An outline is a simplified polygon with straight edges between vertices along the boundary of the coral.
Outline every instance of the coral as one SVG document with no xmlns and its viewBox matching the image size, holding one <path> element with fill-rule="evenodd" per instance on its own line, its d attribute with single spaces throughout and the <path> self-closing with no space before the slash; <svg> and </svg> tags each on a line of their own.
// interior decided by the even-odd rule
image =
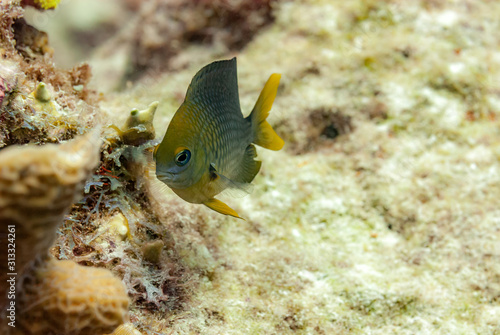
<svg viewBox="0 0 500 335">
<path fill-rule="evenodd" d="M 100 147 L 99 128 L 87 134 L 63 144 L 48 144 L 44 146 L 8 147 L 0 152 L 0 221 L 6 238 L 7 226 L 14 226 L 16 239 L 16 271 L 3 268 L 7 263 L 6 256 L 2 256 L 2 281 L 7 280 L 3 276 L 8 272 L 23 273 L 16 298 L 17 310 L 17 328 L 8 330 L 16 334 L 93 334 L 111 331 L 125 321 L 129 302 L 126 289 L 119 279 L 115 278 L 108 270 L 82 267 L 71 261 L 59 261 L 48 259 L 48 250 L 56 238 L 56 231 L 70 207 L 79 197 L 85 181 L 94 170 L 98 162 L 98 154 Z M 2 291 L 2 306 L 5 306 L 5 291 Z M 36 259 L 41 260 L 29 266 L 30 262 Z M 2 250 L 2 255 L 7 255 L 7 250 Z M 7 246 L 6 240 L 0 245 Z"/>
<path fill-rule="evenodd" d="M 34 98 L 40 102 L 45 103 L 50 101 L 51 99 L 51 94 L 47 88 L 46 84 L 42 82 L 41 84 L 40 82 L 33 93 Z"/>
<path fill-rule="evenodd" d="M 32 6 L 36 8 L 46 10 L 51 9 L 55 9 L 59 4 L 61 0 L 22 0 L 22 4 L 25 6 Z"/>
<path fill-rule="evenodd" d="M 67 71 L 55 68 L 46 34 L 32 27 L 21 19 L 22 11 L 18 6 L 19 1 L 2 1 L 0 33 L 0 76 L 1 80 L 0 139 L 0 196 L 1 280 L 5 283 L 7 274 L 18 279 L 13 299 L 14 285 L 9 286 L 9 297 L 5 295 L 7 288 L 2 284 L 0 291 L 0 309 L 4 311 L 1 316 L 0 333 L 5 334 L 70 334 L 110 332 L 125 320 L 128 310 L 128 300 L 126 287 L 106 269 L 89 269 L 68 261 L 61 262 L 50 259 L 49 250 L 58 235 L 58 229 L 74 203 L 80 196 L 87 178 L 93 175 L 99 159 L 100 143 L 100 129 L 88 130 L 96 124 L 95 94 L 86 88 L 90 75 L 90 68 L 84 64 Z M 17 328 L 7 327 L 5 308 L 9 300 L 9 307 L 15 302 Z M 94 285 L 99 285 L 108 295 L 111 291 L 117 294 L 109 296 L 103 293 L 93 296 Z M 84 297 L 80 294 L 84 283 L 89 283 L 89 295 Z M 15 242 L 15 264 L 7 252 L 7 245 L 11 250 Z M 60 143 L 68 139 L 72 140 L 59 144 L 39 145 L 49 142 Z M 46 8 L 50 3 L 45 1 L 39 3 Z M 37 143 L 22 147 L 14 144 Z M 76 135 L 86 133 L 73 139 Z"/>
<path fill-rule="evenodd" d="M 121 130 L 115 126 L 113 127 L 118 133 L 124 144 L 129 145 L 138 146 L 143 144 L 146 142 L 155 138 L 155 130 L 153 124 L 154 116 L 159 103 L 156 101 L 150 104 L 147 109 L 139 111 L 138 109 L 133 109 L 126 121 L 124 130 Z"/>
<path fill-rule="evenodd" d="M 61 117 L 60 106 L 53 101 L 51 92 L 50 92 L 45 83 L 41 82 L 37 86 L 35 90 L 31 95 L 34 99 L 32 105 L 36 113 L 40 115 L 44 115 L 56 117 Z"/>
<path fill-rule="evenodd" d="M 152 308 L 166 312 L 182 309 L 188 297 L 187 290 L 192 287 L 186 284 L 194 274 L 182 262 L 172 233 L 176 228 L 165 230 L 156 213 L 152 210 L 144 188 L 144 169 L 141 153 L 147 144 L 137 147 L 126 144 L 121 140 L 116 141 L 113 136 L 106 136 L 101 151 L 100 166 L 84 187 L 84 198 L 75 204 L 61 228 L 59 238 L 52 250 L 52 254 L 58 259 L 68 259 L 86 266 L 106 267 L 123 279 L 131 298 L 131 310 L 146 311 Z M 138 138 L 149 130 L 150 137 L 154 133 L 152 128 L 142 127 L 144 122 L 151 123 L 156 103 L 148 110 L 141 113 L 134 112 L 127 124 L 132 128 L 139 127 Z M 190 256 L 189 249 L 182 253 Z M 194 264 L 193 268 L 197 270 L 198 264 Z"/>
<path fill-rule="evenodd" d="M 110 332 L 118 326 L 126 321 L 129 302 L 126 289 L 122 282 L 106 269 L 84 267 L 67 260 L 50 260 L 26 275 L 22 284 L 23 289 L 18 297 L 19 311 L 17 317 L 19 330 L 24 334 L 39 334 L 92 335 Z"/>
<path fill-rule="evenodd" d="M 117 328 L 115 330 L 111 335 L 142 335 L 142 333 L 137 330 L 131 323 L 127 323 L 122 325 L 121 325 Z"/>
<path fill-rule="evenodd" d="M 0 40 L 0 50 L 3 57 L 2 61 L 14 62 L 16 66 L 26 79 L 19 88 L 19 94 L 23 95 L 26 89 L 34 86 L 42 81 L 54 88 L 55 100 L 64 108 L 74 108 L 81 105 L 82 101 L 90 105 L 94 104 L 97 100 L 97 94 L 87 87 L 90 76 L 90 67 L 86 64 L 80 64 L 69 70 L 63 70 L 55 66 L 52 56 L 52 49 L 48 43 L 47 34 L 26 23 L 23 17 L 23 10 L 18 6 L 18 2 L 13 0 L 2 1 Z"/>
<path fill-rule="evenodd" d="M 46 35 L 29 25 L 21 19 L 22 11 L 13 0 L 2 2 L 2 16 L 0 34 L 0 50 L 3 58 L 0 62 L 0 77 L 2 78 L 0 120 L 0 148 L 5 146 L 14 144 L 58 142 L 72 138 L 77 134 L 81 134 L 95 123 L 96 109 L 94 105 L 96 101 L 96 94 L 86 87 L 91 74 L 88 65 L 82 64 L 68 71 L 62 70 L 55 67 L 50 54 Z M 33 92 L 39 89 L 45 85 L 44 92 L 50 91 L 51 101 L 41 101 L 35 98 Z"/>
<path fill-rule="evenodd" d="M 49 248 L 56 238 L 56 231 L 73 203 L 79 198 L 85 182 L 95 168 L 98 162 L 99 142 L 97 130 L 60 145 L 50 144 L 42 146 L 11 146 L 0 151 L 0 213 L 2 248 L 0 255 L 1 281 L 5 282 L 7 272 L 22 272 L 29 262 L 38 257 L 45 257 Z M 15 271 L 7 271 L 7 228 L 10 224 L 15 227 L 16 243 L 16 266 Z M 5 305 L 5 288 L 2 284 L 0 294 L 1 300 L 0 307 Z"/>
<path fill-rule="evenodd" d="M 4 96 L 0 113 L 0 147 L 14 144 L 58 142 L 72 138 L 79 133 L 83 133 L 85 128 L 90 126 L 94 122 L 95 110 L 83 101 L 75 102 L 79 106 L 74 109 L 68 107 L 67 96 L 62 96 L 60 91 L 56 95 L 52 85 L 42 82 L 34 83 L 30 91 L 26 75 L 22 73 L 18 65 L 10 62 L 4 62 L 0 67 L 0 74 L 3 78 Z"/>
</svg>

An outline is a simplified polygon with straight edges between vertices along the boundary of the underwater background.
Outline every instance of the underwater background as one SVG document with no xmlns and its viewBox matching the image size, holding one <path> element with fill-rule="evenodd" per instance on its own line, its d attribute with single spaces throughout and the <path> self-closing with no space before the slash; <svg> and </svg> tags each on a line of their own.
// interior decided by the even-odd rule
<svg viewBox="0 0 500 335">
<path fill-rule="evenodd" d="M 2 0 L 0 7 L 0 261 L 1 334 L 500 334 L 500 1 L 452 0 L 308 0 L 164 0 L 148 1 L 126 0 Z M 240 102 L 243 115 L 248 115 L 271 73 L 281 73 L 281 82 L 268 121 L 286 143 L 281 152 L 256 148 L 263 167 L 253 181 L 253 191 L 245 197 L 221 196 L 245 221 L 186 202 L 158 182 L 151 173 L 151 150 L 162 138 L 195 73 L 210 62 L 237 57 Z M 7 236 L 15 226 L 16 298 L 7 300 Z M 15 328 L 8 326 L 6 307 L 15 300 Z"/>
</svg>

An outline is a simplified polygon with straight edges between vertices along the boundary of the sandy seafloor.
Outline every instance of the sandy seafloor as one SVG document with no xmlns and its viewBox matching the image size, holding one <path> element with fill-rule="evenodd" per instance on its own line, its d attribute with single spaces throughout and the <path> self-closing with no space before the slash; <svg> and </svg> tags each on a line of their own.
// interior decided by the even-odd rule
<svg viewBox="0 0 500 335">
<path fill-rule="evenodd" d="M 116 34 L 127 35 L 124 22 L 137 25 L 133 13 L 112 17 L 120 3 L 111 2 L 105 16 L 98 2 L 63 1 L 46 22 L 31 12 L 42 30 L 48 31 L 57 63 L 64 67 L 86 59 L 93 67 L 93 88 L 103 91 L 100 104 L 104 121 L 121 126 L 133 106 L 142 109 L 153 101 L 160 101 L 154 123 L 158 140 L 183 98 L 190 80 L 197 70 L 214 60 L 237 56 L 242 113 L 248 114 L 270 73 L 282 73 L 281 87 L 268 120 L 287 143 L 279 153 L 258 148 L 262 166 L 250 196 L 223 199 L 247 221 L 222 216 L 202 206 L 188 204 L 166 190 L 151 211 L 167 224 L 155 224 L 155 238 L 167 236 L 175 241 L 176 262 L 182 265 L 183 293 L 176 304 L 162 305 L 161 301 L 179 290 L 155 289 L 154 278 L 164 269 L 136 261 L 134 270 L 126 270 L 127 258 L 123 256 L 117 273 L 128 279 L 133 272 L 146 289 L 146 296 L 131 305 L 130 319 L 143 334 L 500 334 L 500 6 L 500 2 L 463 0 L 451 1 L 285 1 L 273 3 L 273 21 L 258 31 L 242 48 L 224 46 L 224 36 L 212 43 L 185 42 L 175 53 L 168 68 L 146 72 L 114 90 L 135 47 L 108 37 L 83 56 L 65 50 L 73 37 L 61 34 L 67 26 L 88 24 L 91 32 L 93 20 L 82 23 L 68 14 L 76 5 L 81 18 L 103 17 L 95 22 L 119 22 Z M 128 250 L 140 250 L 141 237 L 131 238 L 118 246 L 124 256 Z M 107 239 L 92 240 L 94 250 L 102 250 L 95 245 Z M 143 224 L 137 212 L 136 230 Z M 143 304 L 147 299 L 160 303 Z M 106 218 L 94 224 L 106 224 Z M 170 254 L 166 243 L 164 253 Z"/>
</svg>

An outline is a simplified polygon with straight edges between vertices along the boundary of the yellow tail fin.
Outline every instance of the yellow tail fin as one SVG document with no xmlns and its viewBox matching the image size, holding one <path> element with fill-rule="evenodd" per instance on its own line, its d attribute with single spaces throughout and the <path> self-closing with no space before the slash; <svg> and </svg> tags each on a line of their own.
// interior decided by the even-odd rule
<svg viewBox="0 0 500 335">
<path fill-rule="evenodd" d="M 282 75 L 276 73 L 271 75 L 261 92 L 259 97 L 249 117 L 251 120 L 255 135 L 254 143 L 262 147 L 272 150 L 279 150 L 283 147 L 284 142 L 276 133 L 271 126 L 266 120 L 268 116 L 276 96 L 281 76 Z"/>
</svg>

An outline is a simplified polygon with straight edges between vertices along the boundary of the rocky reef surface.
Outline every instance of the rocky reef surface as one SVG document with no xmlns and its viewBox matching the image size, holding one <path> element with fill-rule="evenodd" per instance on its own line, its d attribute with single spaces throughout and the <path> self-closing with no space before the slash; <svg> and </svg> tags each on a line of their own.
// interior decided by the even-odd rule
<svg viewBox="0 0 500 335">
<path fill-rule="evenodd" d="M 16 244 L 19 257 L 16 301 L 18 326 L 33 334 L 106 334 L 175 334 L 499 334 L 500 325 L 500 131 L 500 3 L 489 1 L 358 1 L 123 1 L 62 1 L 55 10 L 41 11 L 43 1 L 6 1 L 0 4 L 0 238 L 7 239 L 9 225 L 17 226 Z M 282 73 L 282 82 L 269 121 L 286 142 L 283 151 L 257 150 L 263 163 L 252 193 L 244 198 L 225 198 L 247 221 L 236 220 L 182 201 L 150 175 L 151 148 L 163 135 L 195 72 L 210 61 L 237 56 L 242 113 L 248 114 L 270 73 Z M 65 54 L 64 46 L 78 50 L 78 44 L 88 51 Z M 5 326 L 7 313 L 2 313 L 2 333 L 16 331 Z M 72 65 L 66 71 L 54 61 Z M 54 208 L 43 204 L 59 198 Z"/>
</svg>

